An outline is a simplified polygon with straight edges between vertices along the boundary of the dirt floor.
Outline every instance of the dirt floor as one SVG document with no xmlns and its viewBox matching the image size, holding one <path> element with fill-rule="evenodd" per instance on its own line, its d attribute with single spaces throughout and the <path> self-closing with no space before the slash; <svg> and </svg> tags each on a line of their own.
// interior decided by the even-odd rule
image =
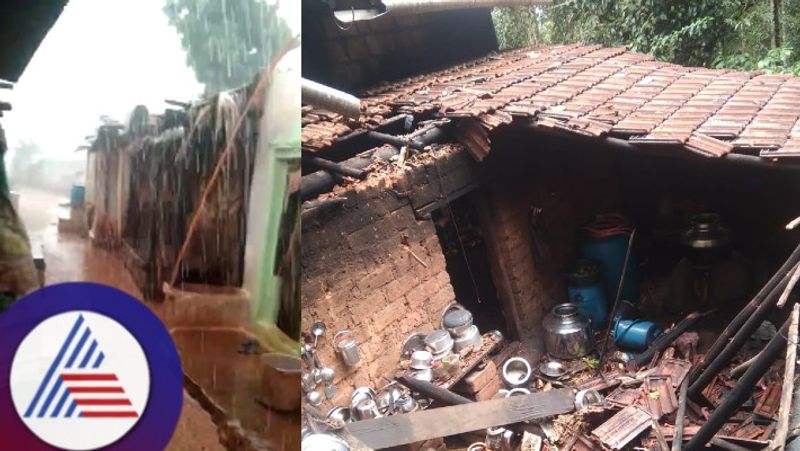
<svg viewBox="0 0 800 451">
<path fill-rule="evenodd" d="M 75 236 L 59 235 L 56 229 L 56 223 L 59 212 L 58 203 L 67 200 L 50 193 L 36 190 L 24 189 L 20 200 L 20 214 L 25 224 L 32 242 L 44 244 L 46 267 L 46 283 L 51 284 L 70 281 L 89 281 L 116 287 L 140 299 L 141 295 L 122 263 L 115 255 L 105 250 L 91 247 L 86 240 Z M 173 451 L 224 450 L 217 435 L 217 428 L 209 416 L 194 399 L 185 393 L 182 413 L 174 435 L 167 449 Z M 159 315 L 159 306 L 147 303 Z"/>
</svg>

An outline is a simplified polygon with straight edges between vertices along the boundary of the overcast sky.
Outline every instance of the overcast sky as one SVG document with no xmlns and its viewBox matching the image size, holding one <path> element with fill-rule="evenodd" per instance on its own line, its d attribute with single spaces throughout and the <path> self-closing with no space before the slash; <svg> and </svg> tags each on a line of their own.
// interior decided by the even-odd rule
<svg viewBox="0 0 800 451">
<path fill-rule="evenodd" d="M 94 134 L 101 114 L 123 121 L 135 105 L 145 104 L 151 112 L 164 112 L 164 99 L 189 100 L 197 97 L 204 89 L 186 63 L 186 57 L 175 29 L 169 26 L 166 15 L 162 11 L 163 0 L 70 0 L 63 12 L 38 49 L 15 88 L 3 95 L 11 101 L 13 108 L 2 120 L 11 150 L 22 140 L 33 140 L 48 154 L 56 158 L 70 158 L 78 146 L 84 144 L 86 136 Z M 299 34 L 300 0 L 282 0 L 279 8 L 295 32 Z"/>
</svg>

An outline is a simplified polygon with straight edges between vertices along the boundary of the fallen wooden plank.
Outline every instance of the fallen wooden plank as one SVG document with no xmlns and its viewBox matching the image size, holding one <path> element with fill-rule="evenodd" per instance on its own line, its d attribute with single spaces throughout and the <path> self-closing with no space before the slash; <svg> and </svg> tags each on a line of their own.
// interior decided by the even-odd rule
<svg viewBox="0 0 800 451">
<path fill-rule="evenodd" d="M 408 414 L 391 416 L 351 423 L 346 426 L 347 431 L 370 448 L 379 449 L 407 444 L 434 438 L 442 437 L 530 420 L 543 418 L 570 412 L 574 409 L 574 398 L 571 389 L 558 389 L 521 396 L 517 396 L 427 410 Z"/>
</svg>

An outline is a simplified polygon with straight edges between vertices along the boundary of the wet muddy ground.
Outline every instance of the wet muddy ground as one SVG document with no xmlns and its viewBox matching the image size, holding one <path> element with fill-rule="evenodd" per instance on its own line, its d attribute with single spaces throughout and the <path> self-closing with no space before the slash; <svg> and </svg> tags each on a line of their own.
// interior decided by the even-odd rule
<svg viewBox="0 0 800 451">
<path fill-rule="evenodd" d="M 174 334 L 186 374 L 201 387 L 208 396 L 232 417 L 237 419 L 246 430 L 254 432 L 278 449 L 299 449 L 299 418 L 297 414 L 283 414 L 269 410 L 256 403 L 261 382 L 258 357 L 237 352 L 246 337 L 235 330 L 190 330 Z M 57 215 L 67 213 L 57 206 L 62 199 L 47 193 L 26 191 L 20 203 L 20 213 L 28 228 L 32 243 L 43 246 L 46 265 L 46 284 L 74 281 L 89 281 L 116 287 L 139 299 L 141 294 L 117 253 L 90 244 L 90 240 L 71 234 L 57 233 Z M 216 426 L 209 414 L 186 392 L 182 415 L 168 450 L 222 450 Z M 162 319 L 167 315 L 164 302 L 146 302 L 148 306 Z"/>
<path fill-rule="evenodd" d="M 140 299 L 140 294 L 119 258 L 111 252 L 91 246 L 86 239 L 74 236 L 59 234 L 54 226 L 49 226 L 41 235 L 47 267 L 46 274 L 46 284 L 52 284 L 73 281 L 89 281 L 116 287 Z M 173 451 L 224 450 L 219 441 L 216 426 L 208 415 L 194 399 L 185 394 L 183 408 L 177 428 L 167 450 Z M 159 305 L 148 303 L 158 315 Z"/>
</svg>

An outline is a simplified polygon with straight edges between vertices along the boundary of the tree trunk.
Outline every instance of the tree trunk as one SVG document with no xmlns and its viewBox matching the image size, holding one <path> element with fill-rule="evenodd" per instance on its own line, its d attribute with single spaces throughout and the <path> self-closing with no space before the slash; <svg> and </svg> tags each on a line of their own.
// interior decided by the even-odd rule
<svg viewBox="0 0 800 451">
<path fill-rule="evenodd" d="M 538 20 L 538 15 L 537 10 L 535 6 L 531 6 L 532 20 L 532 28 L 533 40 L 532 44 L 539 45 L 541 41 Z"/>
<path fill-rule="evenodd" d="M 781 0 L 772 0 L 773 31 L 772 43 L 772 47 L 775 48 L 781 47 L 782 43 L 781 34 L 781 25 L 780 21 L 781 5 Z"/>
</svg>

